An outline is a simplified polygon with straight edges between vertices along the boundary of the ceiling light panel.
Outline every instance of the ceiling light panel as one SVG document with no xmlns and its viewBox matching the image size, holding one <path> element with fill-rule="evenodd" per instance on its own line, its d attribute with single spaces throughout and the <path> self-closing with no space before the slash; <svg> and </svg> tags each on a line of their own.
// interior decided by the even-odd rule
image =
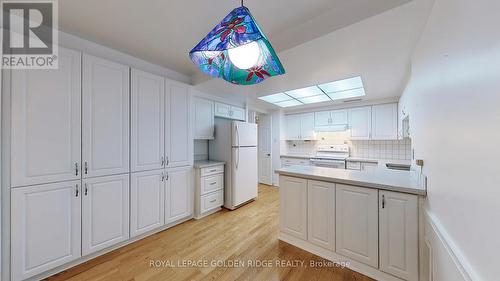
<svg viewBox="0 0 500 281">
<path fill-rule="evenodd" d="M 297 100 L 288 100 L 290 101 L 286 101 L 274 103 L 276 105 L 282 107 L 288 107 L 302 105 L 303 103 Z"/>
<path fill-rule="evenodd" d="M 313 96 L 309 97 L 301 98 L 298 100 L 305 104 L 311 104 L 321 102 L 331 101 L 331 100 L 327 95 L 323 94 L 321 95 Z"/>
<path fill-rule="evenodd" d="M 303 88 L 290 91 L 286 91 L 286 95 L 287 94 L 292 97 L 298 99 L 306 97 L 314 96 L 324 94 L 317 86 L 310 86 L 312 87 Z"/>
<path fill-rule="evenodd" d="M 348 79 L 340 80 L 332 82 L 319 85 L 317 86 L 327 94 L 345 91 L 354 89 L 363 88 L 363 85 L 361 77 L 356 77 L 350 78 Z"/>
<path fill-rule="evenodd" d="M 332 93 L 329 93 L 328 96 L 333 100 L 347 99 L 349 98 L 360 97 L 365 96 L 365 92 L 363 88 L 359 88 L 357 89 L 356 89 L 344 91 Z"/>
<path fill-rule="evenodd" d="M 275 94 L 261 97 L 258 98 L 260 99 L 267 102 L 272 103 L 282 102 L 285 101 L 292 100 L 293 98 L 283 93 L 277 93 L 279 94 Z"/>
</svg>

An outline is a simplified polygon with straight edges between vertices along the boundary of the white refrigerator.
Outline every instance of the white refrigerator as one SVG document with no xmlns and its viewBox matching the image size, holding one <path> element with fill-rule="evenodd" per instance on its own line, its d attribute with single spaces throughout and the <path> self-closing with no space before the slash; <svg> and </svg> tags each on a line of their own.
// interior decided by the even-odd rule
<svg viewBox="0 0 500 281">
<path fill-rule="evenodd" d="M 226 161 L 225 170 L 224 207 L 228 209 L 233 210 L 246 203 L 257 198 L 258 192 L 258 176 L 257 141 L 257 124 L 215 118 L 215 139 L 209 142 L 209 159 L 222 161 Z"/>
</svg>

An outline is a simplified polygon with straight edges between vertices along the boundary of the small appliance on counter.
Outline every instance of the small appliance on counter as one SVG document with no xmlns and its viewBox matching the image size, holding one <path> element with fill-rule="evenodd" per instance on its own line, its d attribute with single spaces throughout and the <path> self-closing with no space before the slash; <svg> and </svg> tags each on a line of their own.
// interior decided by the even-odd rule
<svg viewBox="0 0 500 281">
<path fill-rule="evenodd" d="M 345 144 L 339 145 L 320 145 L 317 150 L 316 155 L 310 159 L 311 165 L 315 166 L 342 169 L 346 169 L 346 160 L 349 156 L 349 146 Z"/>
</svg>

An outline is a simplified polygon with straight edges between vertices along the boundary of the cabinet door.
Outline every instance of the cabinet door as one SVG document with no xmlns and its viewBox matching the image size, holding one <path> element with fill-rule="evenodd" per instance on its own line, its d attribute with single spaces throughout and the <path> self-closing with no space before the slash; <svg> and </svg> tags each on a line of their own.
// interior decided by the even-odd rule
<svg viewBox="0 0 500 281">
<path fill-rule="evenodd" d="M 226 118 L 230 118 L 231 116 L 230 117 L 231 106 L 227 104 L 216 102 L 215 103 L 215 116 Z"/>
<path fill-rule="evenodd" d="M 330 126 L 331 120 L 330 111 L 323 111 L 321 112 L 316 112 L 314 113 L 315 123 L 315 127 L 319 127 Z"/>
<path fill-rule="evenodd" d="M 351 140 L 369 140 L 371 137 L 371 107 L 359 107 L 357 108 L 353 108 L 349 109 L 348 118 L 349 116 L 349 126 L 351 134 Z"/>
<path fill-rule="evenodd" d="M 418 280 L 418 200 L 416 195 L 385 191 L 380 191 L 379 195 L 380 249 L 380 269 L 383 271 L 401 278 L 405 280 Z"/>
<path fill-rule="evenodd" d="M 165 143 L 166 149 L 166 157 L 168 167 L 173 167 L 186 166 L 190 164 L 190 159 L 193 143 L 190 132 L 190 99 L 189 86 L 187 85 L 175 82 L 168 82 L 167 87 L 166 106 L 167 110 L 166 115 L 166 139 Z"/>
<path fill-rule="evenodd" d="M 129 171 L 129 70 L 127 66 L 84 54 L 83 59 L 83 87 L 82 154 L 84 165 L 83 177 L 89 177 L 125 173 Z"/>
<path fill-rule="evenodd" d="M 336 187 L 336 252 L 347 257 L 374 267 L 378 267 L 378 191 L 373 189 L 337 184 Z"/>
<path fill-rule="evenodd" d="M 304 240 L 307 240 L 307 179 L 282 176 L 279 177 L 280 188 L 280 228 L 281 232 L 291 235 Z"/>
<path fill-rule="evenodd" d="M 165 194 L 165 223 L 167 224 L 192 215 L 193 211 L 193 206 L 194 194 L 191 180 L 194 175 L 191 167 L 186 168 L 176 168 L 167 170 Z"/>
<path fill-rule="evenodd" d="M 164 205 L 165 199 L 164 194 L 165 190 L 164 177 L 164 170 L 156 170 L 154 171 L 148 171 L 131 174 L 131 196 L 131 204 L 130 233 L 131 237 L 136 236 L 160 227 L 164 224 Z"/>
<path fill-rule="evenodd" d="M 80 180 L 12 189 L 11 198 L 12 202 L 11 225 L 11 266 L 13 280 L 22 280 L 74 260 L 81 256 L 81 195 Z"/>
<path fill-rule="evenodd" d="M 287 115 L 286 117 L 285 115 L 286 129 L 286 140 L 298 140 L 300 139 L 301 127 L 301 120 L 300 115 Z"/>
<path fill-rule="evenodd" d="M 237 120 L 244 121 L 246 120 L 245 116 L 246 110 L 242 108 L 233 106 L 231 106 L 231 118 Z"/>
<path fill-rule="evenodd" d="M 398 135 L 398 119 L 397 104 L 392 104 L 376 105 L 372 107 L 372 134 L 371 138 L 375 140 L 393 140 L 397 139 Z"/>
<path fill-rule="evenodd" d="M 142 171 L 162 168 L 164 164 L 164 131 L 165 109 L 164 105 L 165 91 L 165 78 L 138 70 L 132 68 L 131 75 L 131 171 Z"/>
<path fill-rule="evenodd" d="M 194 129 L 194 139 L 214 139 L 214 102 L 209 100 L 194 97 L 193 100 Z"/>
<path fill-rule="evenodd" d="M 84 256 L 114 245 L 129 238 L 129 174 L 119 175 L 86 179 L 83 180 L 82 226 L 82 250 Z"/>
<path fill-rule="evenodd" d="M 315 133 L 314 129 L 315 121 L 314 113 L 306 113 L 308 114 L 303 114 L 300 116 L 301 120 L 301 131 L 300 138 L 303 140 L 314 140 L 315 138 Z"/>
<path fill-rule="evenodd" d="M 331 250 L 335 250 L 335 184 L 331 183 L 308 180 L 308 187 L 308 241 L 321 247 Z"/>
<path fill-rule="evenodd" d="M 20 186 L 79 179 L 81 170 L 81 66 L 81 53 L 59 47 L 59 68 L 51 70 L 12 70 L 11 85 L 12 106 L 11 133 L 11 186 Z"/>
<path fill-rule="evenodd" d="M 348 110 L 336 110 L 331 112 L 331 121 L 332 125 L 343 125 L 348 124 Z"/>
</svg>

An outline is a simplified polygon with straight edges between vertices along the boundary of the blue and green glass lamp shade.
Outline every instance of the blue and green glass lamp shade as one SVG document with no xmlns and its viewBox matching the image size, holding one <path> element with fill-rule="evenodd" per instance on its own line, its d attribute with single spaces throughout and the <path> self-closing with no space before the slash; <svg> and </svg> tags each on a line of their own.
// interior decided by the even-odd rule
<svg viewBox="0 0 500 281">
<path fill-rule="evenodd" d="M 259 83 L 269 77 L 284 74 L 285 70 L 268 40 L 251 15 L 247 7 L 241 6 L 232 11 L 200 42 L 189 53 L 191 59 L 199 68 L 203 72 L 213 77 L 220 78 L 232 83 L 242 85 L 249 85 Z"/>
</svg>

